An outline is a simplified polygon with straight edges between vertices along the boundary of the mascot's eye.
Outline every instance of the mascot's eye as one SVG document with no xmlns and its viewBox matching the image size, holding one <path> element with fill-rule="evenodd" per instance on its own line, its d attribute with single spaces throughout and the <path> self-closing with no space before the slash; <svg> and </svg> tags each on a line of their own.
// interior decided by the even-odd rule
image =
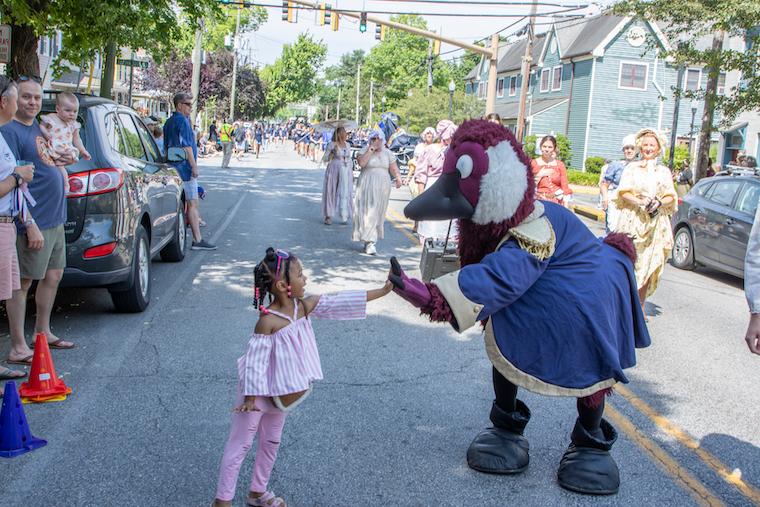
<svg viewBox="0 0 760 507">
<path fill-rule="evenodd" d="M 468 178 L 471 174 L 473 170 L 473 161 L 470 156 L 465 154 L 458 158 L 456 166 L 457 170 L 460 172 L 462 180 Z"/>
</svg>

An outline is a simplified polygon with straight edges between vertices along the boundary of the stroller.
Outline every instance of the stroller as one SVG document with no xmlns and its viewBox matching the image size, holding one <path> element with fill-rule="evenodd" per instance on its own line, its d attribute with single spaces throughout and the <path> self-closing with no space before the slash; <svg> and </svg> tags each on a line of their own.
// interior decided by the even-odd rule
<svg viewBox="0 0 760 507">
<path fill-rule="evenodd" d="M 378 125 L 385 135 L 386 139 L 386 146 L 396 157 L 399 170 L 402 176 L 406 177 L 409 169 L 408 166 L 414 155 L 414 149 L 420 140 L 419 136 L 413 136 L 406 133 L 403 128 L 398 127 L 399 119 L 397 114 L 388 111 L 381 116 L 381 121 Z"/>
</svg>

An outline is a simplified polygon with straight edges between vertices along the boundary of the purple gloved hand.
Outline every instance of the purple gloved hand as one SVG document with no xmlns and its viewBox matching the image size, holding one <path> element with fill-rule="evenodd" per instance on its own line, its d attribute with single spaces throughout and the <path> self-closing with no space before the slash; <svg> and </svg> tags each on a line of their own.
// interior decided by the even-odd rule
<svg viewBox="0 0 760 507">
<path fill-rule="evenodd" d="M 410 278 L 406 275 L 395 257 L 390 259 L 391 265 L 391 272 L 388 279 L 393 283 L 394 288 L 394 292 L 417 308 L 421 308 L 429 306 L 432 301 L 432 295 L 424 282 L 416 279 Z"/>
</svg>

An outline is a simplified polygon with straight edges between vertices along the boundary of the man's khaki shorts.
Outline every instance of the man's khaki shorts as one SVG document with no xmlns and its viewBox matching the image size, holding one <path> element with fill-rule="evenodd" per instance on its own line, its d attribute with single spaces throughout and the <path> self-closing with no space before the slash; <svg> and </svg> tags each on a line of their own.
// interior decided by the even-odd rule
<svg viewBox="0 0 760 507">
<path fill-rule="evenodd" d="M 64 269 L 66 265 L 66 253 L 65 236 L 63 224 L 49 229 L 41 230 L 44 240 L 43 248 L 39 250 L 31 250 L 28 246 L 28 239 L 26 234 L 19 234 L 17 238 L 17 249 L 20 271 L 20 278 L 25 279 L 40 280 L 44 278 L 47 270 L 56 269 Z"/>
</svg>

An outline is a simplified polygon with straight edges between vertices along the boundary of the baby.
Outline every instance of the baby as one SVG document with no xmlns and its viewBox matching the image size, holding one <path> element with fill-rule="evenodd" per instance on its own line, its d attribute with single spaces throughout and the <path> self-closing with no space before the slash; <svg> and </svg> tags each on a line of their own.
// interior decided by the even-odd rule
<svg viewBox="0 0 760 507">
<path fill-rule="evenodd" d="M 62 173 L 65 187 L 68 187 L 68 174 L 61 159 L 72 158 L 76 161 L 81 157 L 88 161 L 92 158 L 85 148 L 79 134 L 81 124 L 77 121 L 79 102 L 74 94 L 68 92 L 58 93 L 56 100 L 56 112 L 41 116 L 40 127 L 49 144 L 49 154 Z"/>
</svg>

